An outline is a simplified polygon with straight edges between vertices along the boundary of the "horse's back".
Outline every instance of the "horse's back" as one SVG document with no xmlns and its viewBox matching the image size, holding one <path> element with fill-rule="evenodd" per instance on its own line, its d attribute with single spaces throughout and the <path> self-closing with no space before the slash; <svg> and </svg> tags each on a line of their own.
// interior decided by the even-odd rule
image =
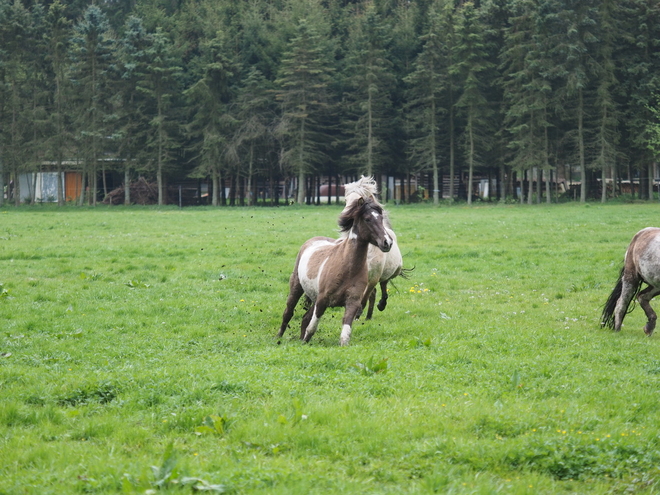
<svg viewBox="0 0 660 495">
<path fill-rule="evenodd" d="M 626 253 L 626 266 L 634 266 L 637 272 L 647 284 L 658 287 L 660 287 L 660 228 L 648 227 L 638 232 L 634 237 Z"/>
</svg>

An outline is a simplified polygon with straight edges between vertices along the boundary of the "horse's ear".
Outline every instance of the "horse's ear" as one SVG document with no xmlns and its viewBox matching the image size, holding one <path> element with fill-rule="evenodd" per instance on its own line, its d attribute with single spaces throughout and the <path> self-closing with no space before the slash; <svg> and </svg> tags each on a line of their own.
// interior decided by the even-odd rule
<svg viewBox="0 0 660 495">
<path fill-rule="evenodd" d="M 358 200 L 358 205 L 361 206 L 363 205 L 365 201 L 363 197 L 360 197 Z"/>
</svg>

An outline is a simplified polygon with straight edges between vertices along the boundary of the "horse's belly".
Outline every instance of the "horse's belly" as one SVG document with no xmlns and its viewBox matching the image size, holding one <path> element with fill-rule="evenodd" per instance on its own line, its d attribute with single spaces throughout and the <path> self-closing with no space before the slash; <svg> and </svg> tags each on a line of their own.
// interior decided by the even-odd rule
<svg viewBox="0 0 660 495">
<path fill-rule="evenodd" d="M 298 266 L 298 277 L 301 285 L 306 295 L 314 302 L 317 298 L 319 293 L 320 281 L 323 270 L 331 249 L 335 244 L 334 240 L 320 239 L 312 242 L 306 247 L 301 256 Z"/>
</svg>

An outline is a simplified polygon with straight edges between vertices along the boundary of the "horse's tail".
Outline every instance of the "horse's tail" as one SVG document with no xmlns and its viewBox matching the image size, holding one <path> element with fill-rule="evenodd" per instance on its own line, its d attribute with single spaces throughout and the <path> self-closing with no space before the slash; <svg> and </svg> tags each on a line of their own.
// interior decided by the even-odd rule
<svg viewBox="0 0 660 495">
<path fill-rule="evenodd" d="M 402 268 L 399 274 L 397 275 L 404 279 L 409 279 L 411 273 L 414 271 L 415 267 L 414 265 L 412 268 Z"/>
<path fill-rule="evenodd" d="M 607 327 L 613 330 L 615 322 L 615 317 L 614 312 L 618 301 L 621 295 L 623 286 L 623 277 L 625 266 L 621 269 L 619 277 L 615 286 L 607 300 L 603 308 L 601 319 L 601 327 Z M 638 277 L 636 287 L 634 287 L 633 297 L 629 300 L 632 301 L 639 291 L 643 282 L 640 276 Z M 628 308 L 626 306 L 625 311 L 627 312 Z"/>
</svg>

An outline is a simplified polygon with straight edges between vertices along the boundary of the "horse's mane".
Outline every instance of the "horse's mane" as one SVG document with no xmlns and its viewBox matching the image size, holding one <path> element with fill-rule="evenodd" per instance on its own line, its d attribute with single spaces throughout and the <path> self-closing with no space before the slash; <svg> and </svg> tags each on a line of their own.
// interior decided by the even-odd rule
<svg viewBox="0 0 660 495">
<path fill-rule="evenodd" d="M 350 183 L 344 185 L 344 194 L 346 205 L 344 212 L 351 206 L 361 198 L 366 201 L 368 199 L 372 200 L 374 204 L 381 208 L 383 214 L 385 219 L 385 223 L 386 227 L 391 228 L 391 224 L 387 213 L 377 199 L 378 189 L 376 180 L 371 176 L 367 177 L 363 176 L 357 181 Z"/>
<path fill-rule="evenodd" d="M 383 214 L 383 210 L 379 203 L 371 198 L 369 197 L 360 201 L 361 198 L 348 204 L 341 213 L 338 219 L 338 223 L 342 237 L 346 236 L 353 226 L 356 218 L 364 214 L 366 209 L 374 209 L 378 214 Z"/>
<path fill-rule="evenodd" d="M 367 177 L 363 176 L 357 181 L 350 183 L 344 185 L 344 194 L 347 205 L 356 199 L 361 197 L 364 199 L 371 198 L 378 204 L 376 197 L 378 193 L 377 181 L 372 177 Z"/>
</svg>

